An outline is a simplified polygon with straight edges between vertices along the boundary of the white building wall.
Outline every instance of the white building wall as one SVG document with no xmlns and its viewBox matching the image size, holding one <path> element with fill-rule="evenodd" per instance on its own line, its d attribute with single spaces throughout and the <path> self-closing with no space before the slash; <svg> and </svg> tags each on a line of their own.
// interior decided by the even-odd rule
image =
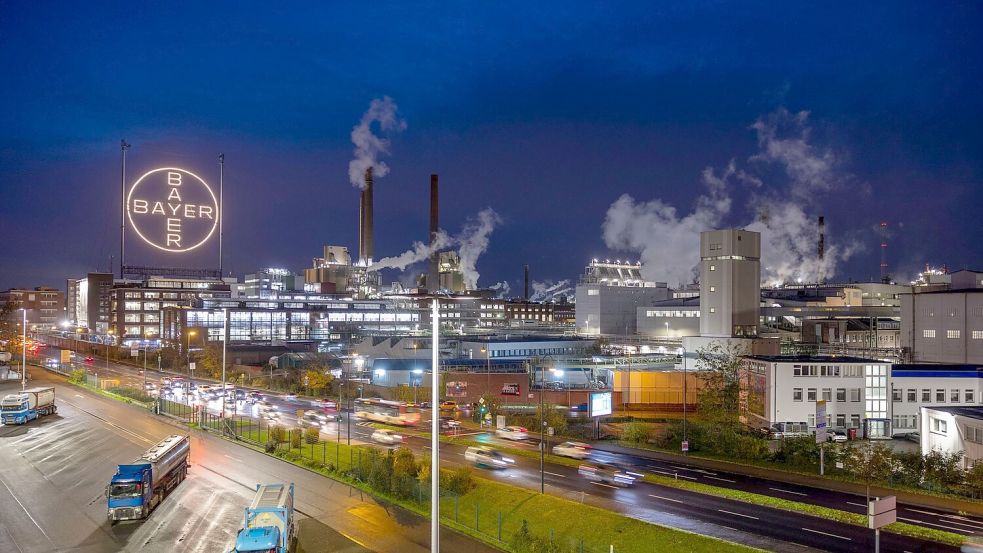
<svg viewBox="0 0 983 553">
<path fill-rule="evenodd" d="M 669 299 L 669 289 L 664 286 L 648 286 L 642 287 L 610 286 L 598 284 L 581 284 L 576 287 L 576 328 L 578 332 L 590 335 L 604 334 L 617 335 L 634 335 L 637 330 L 636 320 L 638 307 L 651 305 L 655 302 Z"/>
<path fill-rule="evenodd" d="M 976 417 L 969 417 L 926 407 L 921 409 L 921 419 L 923 423 L 920 429 L 921 439 L 921 450 L 923 455 L 935 449 L 950 452 L 963 452 L 963 468 L 968 468 L 983 458 L 983 420 Z"/>
<path fill-rule="evenodd" d="M 920 414 L 923 407 L 941 406 L 966 407 L 983 406 L 981 395 L 983 391 L 983 380 L 978 378 L 938 377 L 902 377 L 894 376 L 892 380 L 892 418 L 894 434 L 900 435 L 918 431 L 921 426 Z"/>
</svg>

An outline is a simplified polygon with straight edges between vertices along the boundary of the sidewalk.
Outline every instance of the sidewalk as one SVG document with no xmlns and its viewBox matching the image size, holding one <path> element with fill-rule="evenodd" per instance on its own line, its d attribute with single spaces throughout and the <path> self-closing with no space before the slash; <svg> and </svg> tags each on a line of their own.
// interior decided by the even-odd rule
<svg viewBox="0 0 983 553">
<path fill-rule="evenodd" d="M 623 446 L 617 443 L 605 442 L 591 442 L 595 449 L 611 453 L 631 455 L 655 460 L 671 462 L 724 472 L 833 491 L 849 493 L 862 496 L 866 494 L 865 485 L 811 475 L 790 472 L 739 463 Z M 983 503 L 966 499 L 945 498 L 871 485 L 870 492 L 872 496 L 896 496 L 899 503 L 949 511 L 960 511 L 983 516 Z"/>
</svg>

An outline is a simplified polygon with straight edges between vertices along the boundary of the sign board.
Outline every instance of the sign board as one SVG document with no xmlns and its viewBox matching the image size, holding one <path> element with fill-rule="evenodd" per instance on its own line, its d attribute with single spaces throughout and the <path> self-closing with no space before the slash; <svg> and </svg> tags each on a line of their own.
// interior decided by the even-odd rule
<svg viewBox="0 0 983 553">
<path fill-rule="evenodd" d="M 71 362 L 72 353 L 71 350 L 60 350 L 60 361 L 63 365 Z"/>
<path fill-rule="evenodd" d="M 497 415 L 496 418 L 496 428 L 504 428 L 506 425 L 506 417 L 503 415 Z"/>
<path fill-rule="evenodd" d="M 590 392 L 589 415 L 593 417 L 603 416 L 612 414 L 612 392 Z"/>
<path fill-rule="evenodd" d="M 555 431 L 553 427 L 548 427 L 547 431 L 547 435 L 550 436 L 554 436 Z"/>
<path fill-rule="evenodd" d="M 502 386 L 501 395 L 517 396 L 521 396 L 520 385 L 517 383 L 504 383 Z"/>
<path fill-rule="evenodd" d="M 689 445 L 688 441 L 682 441 L 681 444 L 681 451 L 684 452 L 688 452 L 689 450 Z"/>
<path fill-rule="evenodd" d="M 457 398 L 467 397 L 467 381 L 453 381 L 451 382 L 447 382 L 446 387 L 446 396 L 449 397 L 459 397 Z"/>
<path fill-rule="evenodd" d="M 126 197 L 126 214 L 131 227 L 142 240 L 153 247 L 167 252 L 178 253 L 194 250 L 209 240 L 216 230 L 220 215 L 220 206 L 213 191 L 202 178 L 184 169 L 167 167 L 150 170 L 140 177 L 131 187 Z"/>
<path fill-rule="evenodd" d="M 816 402 L 816 428 L 815 439 L 817 444 L 825 443 L 827 440 L 827 425 L 826 404 L 826 400 L 820 400 Z"/>
<path fill-rule="evenodd" d="M 190 371 L 194 371 L 196 367 L 196 362 L 191 362 L 190 361 L 189 366 Z"/>
<path fill-rule="evenodd" d="M 897 506 L 895 496 L 888 496 L 888 497 L 870 500 L 868 507 L 868 528 L 873 529 L 878 529 L 889 524 L 896 522 Z"/>
<path fill-rule="evenodd" d="M 130 352 L 131 357 L 135 358 L 139 356 L 139 350 L 137 349 L 131 349 Z"/>
</svg>

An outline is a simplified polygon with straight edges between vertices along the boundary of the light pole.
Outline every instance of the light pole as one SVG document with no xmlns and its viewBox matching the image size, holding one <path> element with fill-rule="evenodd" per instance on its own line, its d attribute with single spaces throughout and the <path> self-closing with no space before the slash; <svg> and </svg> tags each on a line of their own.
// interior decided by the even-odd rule
<svg viewBox="0 0 983 553">
<path fill-rule="evenodd" d="M 222 389 L 221 393 L 222 397 L 222 406 L 221 415 L 224 420 L 225 414 L 225 406 L 227 397 L 226 384 L 226 354 L 228 338 L 228 309 L 223 307 L 223 318 L 222 359 Z"/>
<path fill-rule="evenodd" d="M 194 376 L 191 374 L 190 347 L 190 341 L 192 336 L 196 335 L 196 331 L 188 329 L 187 334 L 187 342 L 186 353 L 188 369 L 190 379 Z"/>
<path fill-rule="evenodd" d="M 432 391 L 433 399 L 431 407 L 431 538 L 431 553 L 439 553 L 439 522 L 440 518 L 439 495 L 439 408 L 437 403 L 439 396 L 439 299 L 435 296 L 432 300 L 432 382 Z"/>
<path fill-rule="evenodd" d="M 23 317 L 22 322 L 22 392 L 26 387 L 26 351 L 27 325 L 26 308 L 21 308 Z"/>
<path fill-rule="evenodd" d="M 479 350 L 486 355 L 486 394 L 491 394 L 490 389 L 490 342 L 487 348 L 483 347 Z"/>
<path fill-rule="evenodd" d="M 107 331 L 106 354 L 106 364 L 107 374 L 110 368 L 110 345 L 113 340 L 112 337 L 114 333 L 111 329 Z"/>
<path fill-rule="evenodd" d="M 688 442 L 687 433 L 687 409 L 688 395 L 687 391 L 688 379 L 686 357 L 686 352 L 685 348 L 680 348 L 682 353 L 682 360 L 684 373 L 683 390 L 683 430 L 684 432 L 683 441 Z M 688 443 L 687 444 L 686 451 L 683 451 L 684 455 L 688 452 Z"/>
</svg>

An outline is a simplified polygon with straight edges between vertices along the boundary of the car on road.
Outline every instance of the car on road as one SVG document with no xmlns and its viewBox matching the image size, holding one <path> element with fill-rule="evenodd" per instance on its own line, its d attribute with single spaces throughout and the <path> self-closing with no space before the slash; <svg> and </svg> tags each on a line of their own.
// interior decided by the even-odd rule
<svg viewBox="0 0 983 553">
<path fill-rule="evenodd" d="M 608 463 L 590 463 L 581 465 L 578 469 L 578 473 L 587 479 L 592 481 L 615 486 L 624 487 L 631 486 L 635 480 L 634 476 L 618 466 Z"/>
<path fill-rule="evenodd" d="M 488 446 L 473 446 L 466 449 L 465 456 L 465 460 L 479 467 L 492 468 L 494 469 L 505 468 L 515 463 L 514 459 L 505 457 L 499 452 Z"/>
<path fill-rule="evenodd" d="M 84 358 L 84 363 L 90 365 L 91 365 L 94 363 L 94 359 L 92 356 L 88 356 Z"/>
<path fill-rule="evenodd" d="M 250 403 L 254 404 L 263 399 L 264 399 L 262 395 L 254 391 L 250 391 L 245 394 L 245 400 Z"/>
<path fill-rule="evenodd" d="M 286 401 L 297 401 L 297 394 L 295 393 L 288 393 L 283 396 Z"/>
<path fill-rule="evenodd" d="M 461 427 L 461 422 L 457 420 L 448 418 L 440 418 L 440 429 L 450 430 L 457 429 Z"/>
<path fill-rule="evenodd" d="M 298 418 L 298 422 L 299 426 L 304 427 L 310 427 L 321 428 L 327 422 L 323 420 L 310 412 L 305 413 L 305 414 Z"/>
<path fill-rule="evenodd" d="M 260 412 L 277 411 L 277 406 L 273 404 L 266 400 L 261 400 L 255 403 Z"/>
<path fill-rule="evenodd" d="M 506 439 L 518 441 L 528 439 L 528 431 L 525 427 L 515 426 L 507 426 L 502 428 L 496 429 L 496 436 Z"/>
<path fill-rule="evenodd" d="M 572 442 L 568 441 L 555 446 L 552 449 L 552 453 L 559 456 L 568 457 L 581 460 L 587 459 L 590 455 L 592 447 L 588 444 L 577 442 Z"/>
<path fill-rule="evenodd" d="M 848 437 L 845 431 L 838 430 L 827 431 L 827 441 L 835 443 L 844 443 L 848 441 Z"/>
<path fill-rule="evenodd" d="M 376 442 L 388 445 L 395 445 L 403 442 L 403 439 L 402 435 L 396 433 L 392 430 L 378 429 L 371 434 L 371 439 Z"/>
<path fill-rule="evenodd" d="M 442 401 L 439 406 L 440 410 L 448 410 L 452 411 L 458 409 L 458 404 L 454 401 L 446 400 L 448 401 Z"/>
</svg>

